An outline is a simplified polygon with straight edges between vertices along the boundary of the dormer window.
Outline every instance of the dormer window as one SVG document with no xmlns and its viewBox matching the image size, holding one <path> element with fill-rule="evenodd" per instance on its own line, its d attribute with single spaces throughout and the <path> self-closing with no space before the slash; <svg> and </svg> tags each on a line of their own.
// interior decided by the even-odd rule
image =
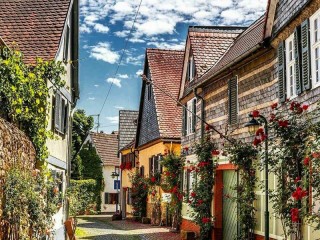
<svg viewBox="0 0 320 240">
<path fill-rule="evenodd" d="M 187 75 L 186 77 L 188 82 L 189 80 L 190 82 L 194 80 L 196 69 L 195 71 L 195 67 L 194 58 L 192 54 L 189 58 L 188 62 Z"/>
</svg>

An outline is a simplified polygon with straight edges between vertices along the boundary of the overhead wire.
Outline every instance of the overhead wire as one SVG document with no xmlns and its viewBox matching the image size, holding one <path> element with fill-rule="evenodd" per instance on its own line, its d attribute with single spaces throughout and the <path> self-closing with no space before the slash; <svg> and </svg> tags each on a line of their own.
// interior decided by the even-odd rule
<svg viewBox="0 0 320 240">
<path fill-rule="evenodd" d="M 142 2 L 142 0 L 140 0 L 140 2 L 137 9 L 130 31 L 126 39 L 124 49 L 123 47 L 122 52 L 120 56 L 119 61 L 117 65 L 116 70 L 113 76 L 114 77 L 116 77 L 117 74 L 123 59 L 124 54 L 127 48 L 129 40 L 129 38 L 131 35 L 134 28 L 135 23 L 137 19 L 137 17 L 139 13 Z M 100 115 L 103 110 L 105 105 L 111 91 L 112 87 L 114 83 L 112 81 L 111 83 L 105 98 L 100 111 L 99 113 Z"/>
</svg>

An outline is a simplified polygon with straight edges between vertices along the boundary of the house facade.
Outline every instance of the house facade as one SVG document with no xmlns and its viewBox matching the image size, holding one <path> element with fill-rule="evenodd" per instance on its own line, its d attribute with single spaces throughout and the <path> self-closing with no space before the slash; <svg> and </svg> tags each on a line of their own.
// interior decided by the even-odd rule
<svg viewBox="0 0 320 240">
<path fill-rule="evenodd" d="M 135 145 L 135 140 L 137 125 L 138 111 L 128 110 L 119 110 L 119 151 L 121 162 L 120 166 L 121 178 L 121 186 L 120 197 L 122 216 L 125 220 L 126 217 L 132 216 L 133 209 L 132 208 L 132 198 L 131 200 L 132 184 L 130 178 L 130 176 L 136 172 L 136 168 L 138 165 L 136 162 L 137 156 L 138 154 L 134 147 Z"/>
<path fill-rule="evenodd" d="M 182 109 L 174 102 L 178 97 L 179 85 L 181 77 L 183 58 L 183 51 L 164 50 L 156 49 L 147 49 L 146 52 L 144 70 L 143 72 L 146 77 L 147 81 L 143 80 L 141 94 L 139 111 L 137 132 L 135 142 L 135 148 L 139 153 L 139 170 L 142 176 L 149 178 L 162 173 L 161 161 L 162 157 L 167 151 L 172 151 L 180 155 L 180 145 L 181 117 Z M 163 192 L 161 188 L 157 185 L 154 195 L 148 197 L 147 206 L 147 217 L 151 218 L 155 201 L 162 205 L 162 209 L 160 218 L 165 218 L 163 209 L 164 203 L 162 202 Z"/>
<path fill-rule="evenodd" d="M 189 106 L 189 102 L 197 95 L 194 112 L 221 133 L 229 137 L 246 142 L 252 142 L 253 137 L 243 125 L 248 122 L 248 114 L 257 109 L 264 116 L 269 116 L 271 112 L 271 104 L 276 103 L 280 105 L 288 100 L 292 100 L 308 104 L 312 111 L 319 100 L 318 53 L 318 34 L 320 1 L 288 1 L 284 0 L 274 1 L 270 0 L 268 4 L 267 13 L 253 23 L 237 37 L 223 55 L 210 69 L 200 76 L 195 77 L 186 88 L 187 78 L 182 78 L 180 94 L 180 101 Z M 231 187 L 237 184 L 237 176 L 236 167 L 229 162 L 228 156 L 221 154 L 215 177 L 214 196 L 211 208 L 215 219 L 212 239 L 232 239 L 237 236 L 237 205 L 229 199 L 236 194 Z M 203 132 L 203 122 L 197 121 L 190 133 L 189 125 L 192 120 L 186 113 L 183 117 L 185 129 L 182 138 L 182 149 L 189 149 L 186 151 L 188 162 L 196 161 L 192 153 L 192 142 L 199 141 Z M 254 231 L 256 239 L 263 239 L 265 233 L 264 224 L 265 199 L 263 191 L 258 187 L 255 192 L 256 198 L 254 205 L 256 209 L 255 217 L 257 221 Z M 272 239 L 283 239 L 281 221 L 272 214 L 272 206 L 270 202 L 269 232 Z M 182 211 L 183 219 L 181 228 L 184 230 L 199 231 L 198 227 L 192 223 L 192 218 L 188 216 L 189 207 L 185 204 Z M 314 230 L 313 226 L 305 223 L 302 227 L 302 234 L 304 239 L 317 239 L 320 233 Z M 184 188 L 188 194 L 194 178 L 191 174 L 185 171 Z M 217 144 L 219 149 L 223 149 L 226 140 L 222 138 L 219 133 L 212 132 L 211 135 Z M 274 190 L 277 180 L 273 174 L 269 174 L 269 189 Z M 255 171 L 259 182 L 264 182 L 264 171 Z M 184 71 L 184 76 L 188 69 L 185 64 Z"/>
<path fill-rule="evenodd" d="M 120 161 L 118 157 L 118 132 L 113 132 L 110 134 L 102 133 L 104 132 L 99 133 L 91 132 L 88 136 L 83 145 L 85 147 L 94 147 L 101 161 L 103 178 L 103 188 L 101 194 L 101 213 L 114 213 L 120 210 L 120 204 L 119 200 L 120 192 L 120 168 L 119 170 Z"/>
<path fill-rule="evenodd" d="M 78 68 L 78 45 L 79 35 L 78 31 L 79 27 L 78 21 L 79 17 L 79 4 L 78 0 L 38 1 L 30 1 L 26 0 L 20 1 L 5 1 L 0 2 L 0 9 L 7 9 L 0 14 L 0 29 L 2 42 L 7 46 L 21 51 L 24 57 L 24 62 L 31 65 L 35 63 L 37 57 L 48 60 L 62 61 L 66 71 L 66 75 L 62 77 L 66 85 L 58 90 L 52 82 L 48 81 L 48 87 L 52 87 L 48 101 L 52 109 L 47 109 L 49 115 L 48 124 L 48 130 L 53 132 L 55 138 L 47 140 L 47 144 L 49 155 L 47 161 L 49 168 L 55 177 L 60 179 L 61 183 L 59 187 L 61 194 L 64 194 L 70 178 L 71 147 L 71 132 L 72 112 L 79 97 Z M 65 234 L 63 224 L 67 217 L 68 211 L 64 199 L 61 207 L 57 214 L 54 215 L 54 234 L 56 239 L 64 239 Z"/>
</svg>

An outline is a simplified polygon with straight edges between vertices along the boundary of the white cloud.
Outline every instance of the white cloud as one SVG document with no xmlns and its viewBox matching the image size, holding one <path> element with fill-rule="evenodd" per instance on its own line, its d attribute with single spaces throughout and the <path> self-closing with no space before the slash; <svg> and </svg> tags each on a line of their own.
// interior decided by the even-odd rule
<svg viewBox="0 0 320 240">
<path fill-rule="evenodd" d="M 109 31 L 109 27 L 103 25 L 103 24 L 98 23 L 96 24 L 95 24 L 94 28 L 97 32 L 104 33 L 108 33 Z"/>
<path fill-rule="evenodd" d="M 110 117 L 106 117 L 107 120 L 112 124 L 118 124 L 119 122 L 119 117 L 117 116 L 114 116 Z"/>
<path fill-rule="evenodd" d="M 143 75 L 143 70 L 141 69 L 137 71 L 136 74 L 136 75 L 140 77 L 141 75 L 142 73 Z"/>
<path fill-rule="evenodd" d="M 126 74 L 118 74 L 117 76 L 120 78 L 127 79 L 130 77 Z"/>
<path fill-rule="evenodd" d="M 90 57 L 93 58 L 107 62 L 111 64 L 113 64 L 117 62 L 119 60 L 120 56 L 117 52 L 112 51 L 110 48 L 110 44 L 105 42 L 100 42 L 95 46 L 91 47 Z"/>
<path fill-rule="evenodd" d="M 94 87 L 96 87 L 96 88 L 100 86 L 97 84 L 95 84 Z"/>
<path fill-rule="evenodd" d="M 144 54 L 139 55 L 137 56 L 133 56 L 129 53 L 127 53 L 126 62 L 127 64 L 131 64 L 137 66 L 142 66 L 145 56 Z"/>
<path fill-rule="evenodd" d="M 184 50 L 185 46 L 185 42 L 178 43 L 162 42 L 148 42 L 147 45 L 150 46 L 155 46 L 157 48 L 163 49 L 180 50 Z"/>
<path fill-rule="evenodd" d="M 91 33 L 91 29 L 86 25 L 85 24 L 81 24 L 80 28 L 79 29 L 81 33 Z"/>
<path fill-rule="evenodd" d="M 95 100 L 95 97 L 89 97 L 88 100 L 93 101 Z"/>
<path fill-rule="evenodd" d="M 108 83 L 111 83 L 115 85 L 120 88 L 121 88 L 121 80 L 117 78 L 111 78 L 111 77 L 106 80 Z"/>
<path fill-rule="evenodd" d="M 124 109 L 124 107 L 122 106 L 115 106 L 113 107 L 120 110 Z"/>
</svg>

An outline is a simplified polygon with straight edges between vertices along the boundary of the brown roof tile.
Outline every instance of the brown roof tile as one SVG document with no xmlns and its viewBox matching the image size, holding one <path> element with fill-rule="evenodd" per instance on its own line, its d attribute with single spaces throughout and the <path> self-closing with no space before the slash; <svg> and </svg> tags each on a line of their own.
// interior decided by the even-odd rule
<svg viewBox="0 0 320 240">
<path fill-rule="evenodd" d="M 226 51 L 234 41 L 236 38 L 245 28 L 241 27 L 218 27 L 190 27 L 189 30 L 188 36 L 190 40 L 190 44 L 194 58 L 197 74 L 198 78 L 199 77 L 216 63 Z"/>
<path fill-rule="evenodd" d="M 221 59 L 209 70 L 201 77 L 197 79 L 196 84 L 198 84 L 208 80 L 213 76 L 219 71 L 229 64 L 230 64 L 234 61 L 239 59 L 255 49 L 255 47 L 259 47 L 261 42 L 263 41 L 264 34 L 265 16 L 263 16 L 249 26 L 243 33 L 239 35 L 232 45 Z"/>
<path fill-rule="evenodd" d="M 165 138 L 180 138 L 182 122 L 181 121 L 182 111 L 181 107 L 177 106 L 176 102 L 168 97 L 165 93 L 170 94 L 174 99 L 178 99 L 183 63 L 184 51 L 153 49 L 148 48 L 147 51 L 147 59 L 151 74 L 151 79 L 157 87 L 153 87 L 155 101 L 158 121 L 159 125 L 160 137 Z M 160 89 L 164 91 L 163 93 Z"/>
<path fill-rule="evenodd" d="M 35 62 L 36 57 L 40 57 L 46 60 L 54 59 L 59 47 L 60 41 L 71 0 L 0 0 L 0 36 L 6 45 L 10 47 L 14 46 L 23 53 L 25 62 L 31 64 Z"/>
<path fill-rule="evenodd" d="M 120 161 L 118 157 L 118 136 L 119 135 L 115 134 L 95 133 L 91 132 L 90 135 L 92 141 L 104 165 L 113 166 L 118 166 L 120 165 Z"/>
</svg>

